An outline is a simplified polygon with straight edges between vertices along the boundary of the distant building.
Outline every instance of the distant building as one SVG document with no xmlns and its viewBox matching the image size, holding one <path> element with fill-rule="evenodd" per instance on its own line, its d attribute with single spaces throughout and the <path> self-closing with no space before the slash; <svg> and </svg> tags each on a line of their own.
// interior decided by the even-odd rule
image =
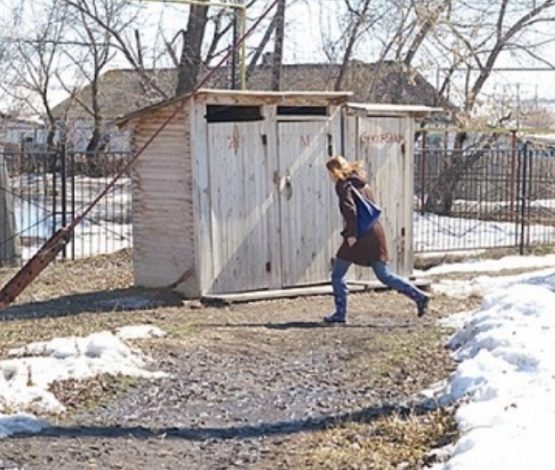
<svg viewBox="0 0 555 470">
<path fill-rule="evenodd" d="M 33 121 L 21 119 L 4 113 L 0 113 L 0 147 L 6 150 L 13 147 L 28 146 L 40 146 L 45 144 L 47 133 L 43 125 Z"/>
<path fill-rule="evenodd" d="M 99 93 L 98 97 L 100 112 L 102 116 L 107 148 L 115 151 L 128 150 L 128 135 L 119 132 L 114 124 L 116 118 L 164 100 L 173 97 L 177 81 L 177 71 L 173 68 L 145 70 L 141 75 L 135 69 L 121 69 L 108 71 L 99 79 Z M 448 113 L 456 110 L 455 106 L 438 94 L 436 89 L 416 70 L 407 68 L 404 64 L 388 61 L 370 64 L 357 61 L 353 61 L 349 66 L 342 85 L 342 90 L 353 92 L 352 102 L 399 104 L 416 104 L 444 108 Z M 282 66 L 281 91 L 334 91 L 335 84 L 341 68 L 338 64 L 317 64 L 286 64 Z M 69 98 L 54 108 L 54 115 L 66 123 L 68 140 L 76 150 L 81 151 L 85 149 L 92 133 L 93 125 L 92 115 L 79 103 L 85 103 L 90 109 L 91 99 L 91 89 L 89 85 L 82 88 L 74 99 Z M 248 90 L 269 91 L 271 86 L 271 66 L 266 64 L 272 61 L 265 60 L 262 65 L 256 66 L 248 78 L 247 85 Z M 215 73 L 205 88 L 227 89 L 230 85 L 228 69 L 223 68 Z"/>
</svg>

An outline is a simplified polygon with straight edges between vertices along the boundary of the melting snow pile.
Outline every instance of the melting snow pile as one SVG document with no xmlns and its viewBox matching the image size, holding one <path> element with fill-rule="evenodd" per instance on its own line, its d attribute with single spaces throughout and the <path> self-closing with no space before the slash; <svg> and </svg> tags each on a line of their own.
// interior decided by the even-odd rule
<svg viewBox="0 0 555 470">
<path fill-rule="evenodd" d="M 439 275 L 449 273 L 462 273 L 493 272 L 514 269 L 538 269 L 548 267 L 555 267 L 555 255 L 548 255 L 544 256 L 508 256 L 498 259 L 492 259 L 474 260 L 465 262 L 441 264 L 426 271 L 418 271 L 418 275 L 422 276 Z"/>
<path fill-rule="evenodd" d="M 475 282 L 486 294 L 480 311 L 469 315 L 463 328 L 451 338 L 450 344 L 459 365 L 437 397 L 442 405 L 457 401 L 461 404 L 455 416 L 462 436 L 455 446 L 450 460 L 439 468 L 448 469 L 518 469 L 527 468 L 542 469 L 555 468 L 555 454 L 552 450 L 553 440 L 552 428 L 555 418 L 555 269 L 530 274 L 500 278 L 480 278 Z"/>
<path fill-rule="evenodd" d="M 48 389 L 53 382 L 71 379 L 86 379 L 107 373 L 149 378 L 159 378 L 167 375 L 162 372 L 153 372 L 146 369 L 148 359 L 139 352 L 123 342 L 124 339 L 137 339 L 163 335 L 162 331 L 150 325 L 141 325 L 121 328 L 115 335 L 109 332 L 94 333 L 86 337 L 73 337 L 57 338 L 50 341 L 32 343 L 22 348 L 9 350 L 9 359 L 0 361 L 0 410 L 40 412 L 45 413 L 63 413 L 65 408 Z M 0 414 L 0 437 L 4 437 L 10 433 L 26 431 L 31 432 L 39 431 L 45 424 L 32 416 L 24 414 L 6 415 Z"/>
</svg>

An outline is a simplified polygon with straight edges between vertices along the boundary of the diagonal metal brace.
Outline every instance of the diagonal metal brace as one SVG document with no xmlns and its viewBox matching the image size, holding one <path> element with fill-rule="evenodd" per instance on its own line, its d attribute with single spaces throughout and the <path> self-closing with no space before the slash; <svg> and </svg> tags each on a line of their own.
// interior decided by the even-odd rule
<svg viewBox="0 0 555 470">
<path fill-rule="evenodd" d="M 201 89 L 229 58 L 235 49 L 231 48 L 212 69 L 196 86 L 191 92 L 179 98 L 178 103 L 174 110 L 163 122 L 159 127 L 108 184 L 88 206 L 85 210 L 68 225 L 57 231 L 25 265 L 6 285 L 0 292 L 0 311 L 12 303 L 15 299 L 48 265 L 61 252 L 68 242 L 71 234 L 75 228 L 91 211 L 115 184 L 117 180 L 131 168 L 133 164 L 145 150 L 157 137 L 163 130 L 185 107 L 194 96 L 197 91 Z M 237 40 L 236 45 L 242 45 L 247 38 L 278 3 L 280 0 L 274 0 L 264 12 L 241 37 Z M 172 286 L 177 285 L 191 275 L 192 271 L 188 269 Z"/>
<path fill-rule="evenodd" d="M 19 294 L 36 278 L 63 249 L 69 241 L 71 232 L 69 227 L 64 227 L 56 232 L 6 285 L 0 292 L 0 311 L 12 303 Z"/>
</svg>

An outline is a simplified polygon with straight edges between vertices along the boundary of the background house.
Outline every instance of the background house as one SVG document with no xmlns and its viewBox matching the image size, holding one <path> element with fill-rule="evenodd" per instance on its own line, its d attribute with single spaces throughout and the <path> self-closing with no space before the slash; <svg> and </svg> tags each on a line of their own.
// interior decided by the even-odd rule
<svg viewBox="0 0 555 470">
<path fill-rule="evenodd" d="M 14 147 L 27 146 L 25 147 L 43 145 L 46 141 L 46 131 L 43 125 L 34 121 L 22 119 L 6 114 L 0 112 L 0 149 L 7 151 Z"/>
<path fill-rule="evenodd" d="M 106 147 L 113 151 L 128 150 L 129 137 L 127 133 L 119 131 L 114 123 L 116 118 L 172 97 L 177 83 L 177 69 L 165 69 L 147 70 L 141 74 L 132 68 L 107 71 L 99 80 L 98 104 L 103 119 Z M 386 61 L 372 64 L 355 61 L 348 66 L 341 89 L 353 93 L 351 101 L 410 105 L 415 104 L 442 108 L 448 111 L 456 109 L 453 105 L 439 95 L 436 90 L 420 73 L 399 63 Z M 281 91 L 303 90 L 308 91 L 333 91 L 341 69 L 339 64 L 287 64 L 282 66 L 281 83 Z M 93 118 L 80 103 L 85 103 L 89 108 L 91 101 L 91 86 L 84 86 L 74 98 L 69 98 L 54 108 L 54 115 L 66 123 L 67 136 L 74 149 L 80 151 L 85 149 L 92 133 Z M 269 91 L 271 87 L 271 58 L 266 57 L 264 63 L 252 69 L 246 85 L 249 90 Z M 230 84 L 229 71 L 223 68 L 215 73 L 205 88 L 227 89 Z"/>
</svg>

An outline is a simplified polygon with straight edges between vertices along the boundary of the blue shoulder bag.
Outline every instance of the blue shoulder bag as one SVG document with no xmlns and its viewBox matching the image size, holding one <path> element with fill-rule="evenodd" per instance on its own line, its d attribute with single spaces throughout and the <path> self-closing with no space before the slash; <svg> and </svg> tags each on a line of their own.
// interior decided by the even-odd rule
<svg viewBox="0 0 555 470">
<path fill-rule="evenodd" d="M 357 238 L 361 238 L 368 233 L 368 232 L 379 218 L 382 211 L 380 207 L 363 196 L 354 186 L 350 181 L 349 184 L 351 190 L 356 207 L 357 215 Z"/>
</svg>

